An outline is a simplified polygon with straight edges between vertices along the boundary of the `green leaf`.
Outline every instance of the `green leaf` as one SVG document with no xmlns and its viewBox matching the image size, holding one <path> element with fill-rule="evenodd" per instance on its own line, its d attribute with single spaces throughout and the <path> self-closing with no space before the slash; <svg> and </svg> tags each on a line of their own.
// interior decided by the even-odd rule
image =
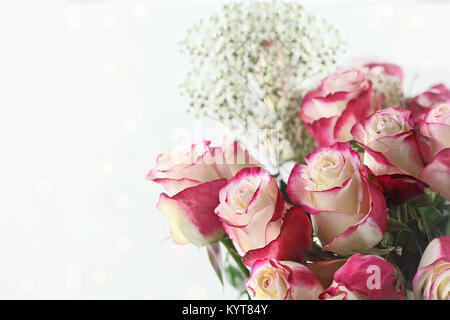
<svg viewBox="0 0 450 320">
<path fill-rule="evenodd" d="M 222 285 L 223 287 L 223 264 L 222 260 L 220 243 L 219 242 L 216 242 L 212 243 L 207 246 L 207 250 L 208 258 L 210 262 Z"/>
<path fill-rule="evenodd" d="M 409 252 L 414 253 L 418 253 L 419 249 L 418 249 L 415 237 L 411 232 L 400 231 L 398 234 L 395 244 L 395 246 L 401 247 L 407 249 Z"/>
<path fill-rule="evenodd" d="M 353 150 L 359 153 L 364 153 L 364 149 L 361 145 L 356 142 L 357 141 L 352 140 L 351 142 L 350 140 L 350 144 Z"/>
<path fill-rule="evenodd" d="M 416 209 L 419 213 L 423 221 L 427 226 L 429 228 L 433 227 L 434 225 L 440 221 L 443 217 L 442 213 L 437 209 L 434 207 L 420 207 Z"/>
<path fill-rule="evenodd" d="M 231 264 L 227 264 L 224 269 L 226 278 L 231 285 L 240 292 L 244 291 L 245 289 L 245 281 L 247 280 L 242 273 L 238 268 Z"/>
<path fill-rule="evenodd" d="M 395 238 L 396 238 L 391 232 L 387 231 L 386 231 L 383 236 L 382 240 L 381 241 L 382 246 L 386 247 L 390 247 L 394 246 L 395 242 Z"/>
<path fill-rule="evenodd" d="M 392 218 L 388 218 L 388 220 L 387 231 L 392 232 L 405 231 L 412 232 L 408 225 L 396 219 Z"/>
</svg>

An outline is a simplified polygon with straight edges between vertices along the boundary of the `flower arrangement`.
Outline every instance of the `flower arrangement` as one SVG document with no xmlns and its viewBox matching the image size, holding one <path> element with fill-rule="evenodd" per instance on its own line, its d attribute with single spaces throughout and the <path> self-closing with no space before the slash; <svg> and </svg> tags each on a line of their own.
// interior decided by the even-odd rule
<svg viewBox="0 0 450 320">
<path fill-rule="evenodd" d="M 236 2 L 225 6 L 219 14 L 209 19 L 210 24 L 199 23 L 190 30 L 183 46 L 192 59 L 192 69 L 183 85 L 192 109 L 200 115 L 207 115 L 225 123 L 240 134 L 238 141 L 219 144 L 205 141 L 159 155 L 147 178 L 162 185 L 166 192 L 161 194 L 157 207 L 167 217 L 173 241 L 178 244 L 190 243 L 206 247 L 209 259 L 221 282 L 226 277 L 232 285 L 252 299 L 394 300 L 409 299 L 445 300 L 450 298 L 450 90 L 443 85 L 435 86 L 415 97 L 405 97 L 402 90 L 403 72 L 399 66 L 388 63 L 367 63 L 336 72 L 337 55 L 344 44 L 336 28 L 307 14 L 299 4 L 280 2 Z M 278 149 L 254 155 L 247 139 L 255 129 L 275 129 L 280 131 Z M 282 176 L 273 162 L 263 159 L 278 155 L 282 163 L 295 160 L 288 176 Z"/>
</svg>

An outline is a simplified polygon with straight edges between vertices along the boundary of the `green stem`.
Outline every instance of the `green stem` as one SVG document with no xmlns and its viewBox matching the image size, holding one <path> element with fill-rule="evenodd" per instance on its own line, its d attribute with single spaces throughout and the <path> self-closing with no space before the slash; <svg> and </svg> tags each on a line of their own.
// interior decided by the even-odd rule
<svg viewBox="0 0 450 320">
<path fill-rule="evenodd" d="M 237 265 L 241 271 L 247 279 L 250 277 L 250 273 L 247 267 L 242 263 L 242 259 L 240 255 L 238 253 L 232 241 L 228 238 L 224 238 L 220 240 L 221 242 L 226 248 Z"/>
</svg>

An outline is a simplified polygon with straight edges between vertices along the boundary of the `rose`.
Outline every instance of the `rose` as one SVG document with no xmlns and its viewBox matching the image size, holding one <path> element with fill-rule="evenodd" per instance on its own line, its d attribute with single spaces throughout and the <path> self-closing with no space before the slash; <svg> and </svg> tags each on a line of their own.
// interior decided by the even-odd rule
<svg viewBox="0 0 450 320">
<path fill-rule="evenodd" d="M 376 112 L 360 123 L 355 124 L 351 131 L 353 137 L 355 141 L 365 146 L 364 164 L 368 166 L 375 175 L 394 174 L 399 174 L 410 175 L 416 177 L 423 167 L 423 162 L 416 141 L 410 116 L 410 112 L 406 110 L 389 107 Z"/>
<path fill-rule="evenodd" d="M 437 238 L 430 242 L 424 252 L 419 264 L 417 272 L 413 280 L 413 287 L 415 299 L 436 300 L 450 300 L 450 236 L 442 236 L 444 237 Z"/>
<path fill-rule="evenodd" d="M 258 260 L 253 264 L 250 277 L 245 283 L 248 293 L 253 300 L 317 300 L 320 294 L 323 290 L 322 286 L 311 271 L 305 266 L 299 263 L 288 261 L 282 261 L 278 262 L 271 259 Z"/>
<path fill-rule="evenodd" d="M 306 165 L 297 164 L 293 169 L 288 181 L 287 192 L 290 198 L 294 203 L 302 206 L 311 216 L 313 227 L 321 241 L 327 245 L 322 249 L 341 254 L 351 254 L 353 250 L 360 250 L 372 248 L 382 239 L 387 223 L 387 214 L 386 203 L 383 195 L 374 184 L 369 181 L 366 170 L 361 165 L 358 153 L 352 150 L 349 143 L 336 143 L 330 146 L 321 147 L 305 158 Z"/>
<path fill-rule="evenodd" d="M 285 204 L 283 196 L 278 188 L 276 180 L 271 176 L 269 172 L 259 167 L 245 168 L 241 170 L 220 190 L 219 197 L 220 202 L 215 211 L 222 222 L 226 232 L 230 238 L 235 241 L 241 250 L 245 253 L 250 250 L 256 249 L 264 247 L 279 236 L 282 222 L 282 218 L 285 208 Z"/>
<path fill-rule="evenodd" d="M 236 163 L 227 164 L 226 155 L 220 147 L 210 147 L 210 141 L 203 141 L 202 143 L 193 145 L 188 150 L 174 149 L 157 157 L 157 165 L 149 173 L 147 178 L 162 185 L 167 193 L 161 194 L 157 208 L 167 216 L 172 238 L 175 243 L 182 244 L 190 242 L 198 246 L 205 245 L 222 237 L 224 233 L 222 225 L 213 211 L 219 202 L 218 195 L 219 191 L 232 176 L 231 166 Z"/>
<path fill-rule="evenodd" d="M 428 184 L 431 189 L 439 193 L 447 199 L 450 199 L 450 109 L 450 104 L 445 103 L 441 103 L 429 108 L 425 114 L 424 119 L 419 121 L 419 138 L 418 140 L 422 156 L 425 160 L 427 164 L 425 168 L 419 173 L 419 178 Z"/>
<path fill-rule="evenodd" d="M 429 107 L 438 103 L 447 102 L 445 103 L 450 103 L 450 91 L 444 84 L 439 84 L 432 87 L 427 91 L 420 94 L 410 99 L 408 99 L 406 103 L 407 109 L 411 111 L 413 121 L 415 122 L 423 118 Z"/>
<path fill-rule="evenodd" d="M 396 277 L 396 270 L 391 264 L 381 257 L 374 255 L 369 255 L 355 254 L 349 258 L 345 264 L 334 274 L 334 282 L 320 295 L 320 299 L 327 300 L 404 300 L 404 288 L 402 286 L 396 290 L 397 275 Z"/>
<path fill-rule="evenodd" d="M 319 146 L 328 145 L 337 141 L 342 142 L 351 140 L 350 130 L 355 123 L 363 119 L 380 108 L 381 104 L 381 100 L 376 97 L 372 89 L 372 83 L 365 78 L 362 72 L 358 71 L 349 71 L 335 74 L 323 79 L 320 87 L 308 93 L 303 100 L 300 117 L 308 131 L 313 135 Z"/>
<path fill-rule="evenodd" d="M 439 193 L 450 201 L 450 104 L 438 104 L 428 109 L 430 110 L 425 114 L 424 119 L 419 121 L 420 135 L 418 140 L 422 156 L 425 160 L 427 164 L 423 170 L 419 173 L 419 178 L 429 185 L 431 189 Z"/>
<path fill-rule="evenodd" d="M 361 123 L 355 124 L 351 131 L 355 141 L 365 146 L 364 163 L 376 176 L 395 175 L 408 175 L 416 178 L 424 182 L 433 190 L 440 193 L 450 200 L 450 149 L 446 147 L 448 143 L 446 137 L 448 133 L 448 106 L 440 105 L 436 108 L 429 109 L 426 119 L 419 122 L 421 137 L 417 137 L 413 129 L 410 111 L 402 109 L 386 108 L 376 112 Z M 420 194 L 420 188 L 414 190 L 411 186 L 412 192 L 409 196 Z M 425 167 L 423 159 L 433 159 Z"/>
<path fill-rule="evenodd" d="M 423 194 L 424 185 L 408 176 L 417 177 L 423 167 L 423 161 L 417 144 L 412 122 L 410 118 L 410 111 L 391 107 L 379 110 L 360 123 L 355 124 L 351 131 L 354 140 L 365 146 L 364 163 L 371 171 L 375 177 L 376 182 L 382 186 L 384 192 L 390 195 L 393 202 L 402 203 L 416 196 Z"/>
<path fill-rule="evenodd" d="M 450 104 L 446 103 L 443 103 L 432 106 L 425 115 L 424 119 L 419 121 L 419 127 L 420 133 L 419 146 L 421 147 L 422 155 L 426 163 L 431 162 L 434 157 L 441 151 L 450 147 Z"/>
</svg>

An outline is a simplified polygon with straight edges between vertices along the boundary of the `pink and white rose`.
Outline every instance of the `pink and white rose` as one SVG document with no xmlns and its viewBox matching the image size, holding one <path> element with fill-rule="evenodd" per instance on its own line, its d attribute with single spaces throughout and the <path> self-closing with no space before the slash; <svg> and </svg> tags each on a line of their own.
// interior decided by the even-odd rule
<svg viewBox="0 0 450 320">
<path fill-rule="evenodd" d="M 331 251 L 340 254 L 351 254 L 355 250 L 368 249 L 373 247 L 382 239 L 387 223 L 387 211 L 386 204 L 383 194 L 368 178 L 365 168 L 361 166 L 359 154 L 352 150 L 349 143 L 337 143 L 326 147 L 320 147 L 305 158 L 306 165 L 297 164 L 293 169 L 288 181 L 287 192 L 294 204 L 301 205 L 306 212 L 310 213 L 314 230 L 324 245 L 323 250 Z"/>
<path fill-rule="evenodd" d="M 355 124 L 351 131 L 355 141 L 363 145 L 365 149 L 364 158 L 364 163 L 370 170 L 376 181 L 382 188 L 385 193 L 390 195 L 391 200 L 397 203 L 401 203 L 423 194 L 424 184 L 416 180 L 424 165 L 417 142 L 413 124 L 408 110 L 389 107 L 379 110 L 360 123 Z"/>
<path fill-rule="evenodd" d="M 352 140 L 350 131 L 355 123 L 362 120 L 377 110 L 381 107 L 381 99 L 377 98 L 372 89 L 372 83 L 366 79 L 362 72 L 356 70 L 334 74 L 322 80 L 320 87 L 308 93 L 303 100 L 300 117 L 308 131 L 313 135 L 319 146 L 327 145 L 337 142 L 343 142 Z"/>
<path fill-rule="evenodd" d="M 410 112 L 407 110 L 389 107 L 376 112 L 360 123 L 355 124 L 351 131 L 355 141 L 365 146 L 364 160 L 364 164 L 377 176 L 385 175 L 400 174 L 417 177 L 423 167 L 423 163 L 417 143 L 413 128 L 413 124 L 410 118 Z"/>
<path fill-rule="evenodd" d="M 403 286 L 397 289 L 396 288 L 397 277 L 395 268 L 386 260 L 376 255 L 369 255 L 355 254 L 349 258 L 345 264 L 334 274 L 334 282 L 320 295 L 320 299 L 327 300 L 404 300 L 404 290 Z"/>
<path fill-rule="evenodd" d="M 421 152 L 422 156 L 426 163 L 425 168 L 420 172 L 418 177 L 427 184 L 434 191 L 440 194 L 450 201 L 450 104 L 445 103 L 443 104 L 438 104 L 430 108 L 424 117 L 424 119 L 419 121 L 419 138 L 417 139 Z"/>
<path fill-rule="evenodd" d="M 418 267 L 418 270 L 413 281 L 413 286 L 415 299 L 434 300 L 450 300 L 450 236 L 442 236 L 431 241 L 424 252 Z"/>
<path fill-rule="evenodd" d="M 285 212 L 285 201 L 278 187 L 277 181 L 271 176 L 269 172 L 259 167 L 241 169 L 220 191 L 219 196 L 219 204 L 215 210 L 215 212 L 222 222 L 226 232 L 230 238 L 235 241 L 241 250 L 245 253 L 248 251 L 264 247 L 279 236 L 281 229 L 283 212 Z"/>
<path fill-rule="evenodd" d="M 202 143 L 196 144 L 187 149 L 174 149 L 157 157 L 157 164 L 148 174 L 147 179 L 160 184 L 165 188 L 166 193 L 161 194 L 157 208 L 167 216 L 173 241 L 178 244 L 185 244 L 189 242 L 199 246 L 205 245 L 221 238 L 224 234 L 224 230 L 214 211 L 219 202 L 219 191 L 233 175 L 234 162 L 227 162 L 226 154 L 221 147 L 211 147 L 210 141 L 203 141 Z M 230 155 L 234 151 L 229 151 Z M 243 164 L 249 166 L 252 164 Z"/>
<path fill-rule="evenodd" d="M 253 264 L 250 277 L 245 283 L 248 293 L 253 300 L 317 300 L 320 294 L 323 290 L 323 287 L 311 271 L 305 266 L 299 263 L 290 261 L 278 261 L 270 259 L 258 260 Z"/>
<path fill-rule="evenodd" d="M 428 163 L 432 161 L 440 151 L 450 148 L 450 103 L 441 103 L 429 108 L 428 112 L 425 114 L 424 119 L 419 121 L 420 139 L 419 141 L 423 157 L 426 163 Z"/>
<path fill-rule="evenodd" d="M 406 108 L 412 112 L 412 118 L 414 122 L 423 119 L 429 108 L 436 104 L 441 103 L 450 103 L 450 91 L 444 84 L 439 84 L 432 87 L 428 90 L 406 101 Z"/>
</svg>

